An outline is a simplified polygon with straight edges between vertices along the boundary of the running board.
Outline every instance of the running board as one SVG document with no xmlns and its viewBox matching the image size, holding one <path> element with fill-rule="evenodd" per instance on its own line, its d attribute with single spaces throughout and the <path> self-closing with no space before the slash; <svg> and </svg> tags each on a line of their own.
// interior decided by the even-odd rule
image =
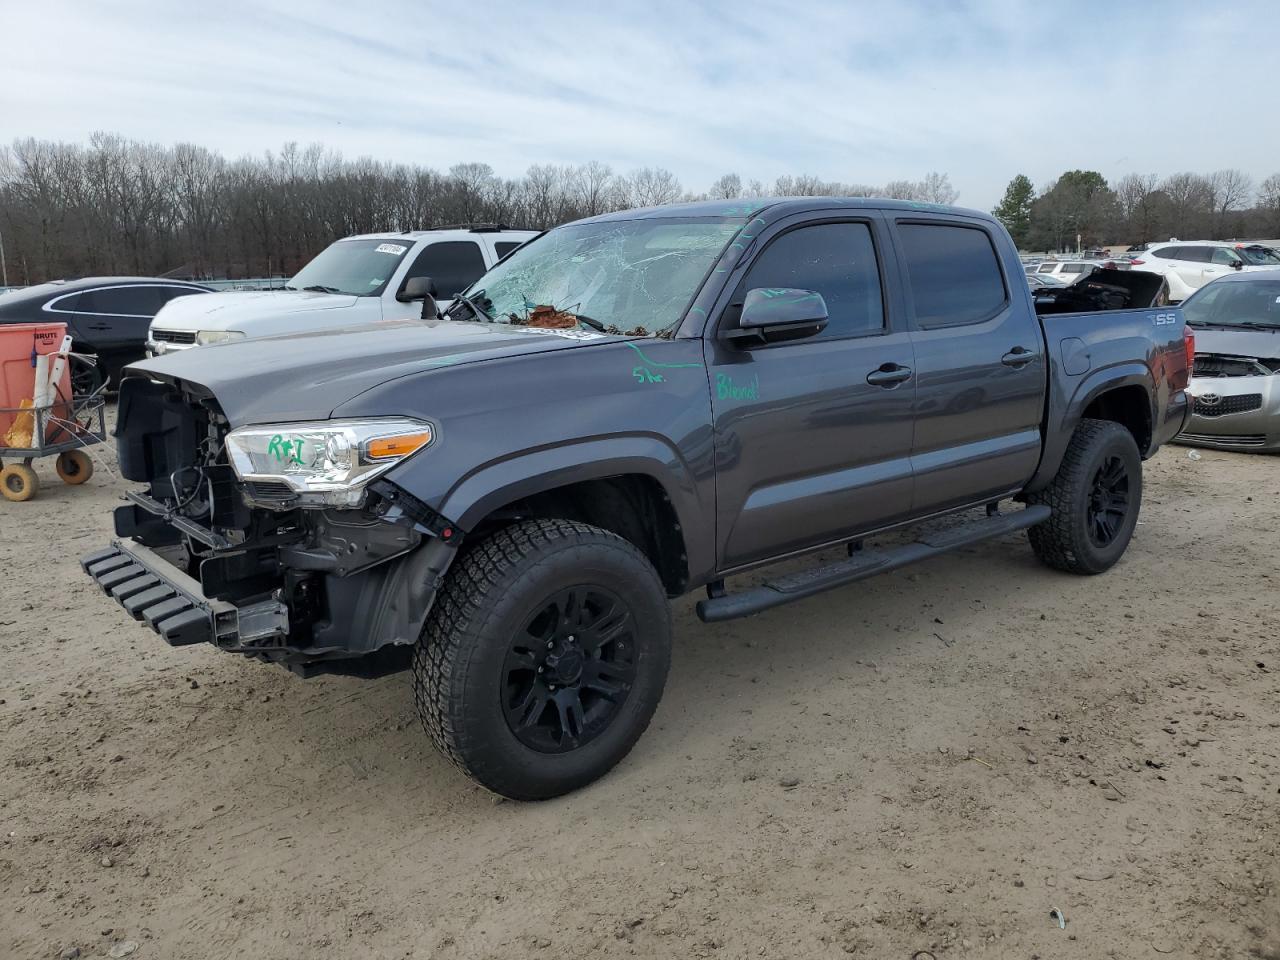
<svg viewBox="0 0 1280 960">
<path fill-rule="evenodd" d="M 854 553 L 847 559 L 777 577 L 745 591 L 713 597 L 699 601 L 696 607 L 699 618 L 709 624 L 753 614 L 990 539 L 1029 528 L 1050 518 L 1051 508 L 1045 505 L 1035 505 L 1009 514 L 996 514 L 955 527 L 926 534 L 913 542 L 887 549 L 866 549 Z"/>
</svg>

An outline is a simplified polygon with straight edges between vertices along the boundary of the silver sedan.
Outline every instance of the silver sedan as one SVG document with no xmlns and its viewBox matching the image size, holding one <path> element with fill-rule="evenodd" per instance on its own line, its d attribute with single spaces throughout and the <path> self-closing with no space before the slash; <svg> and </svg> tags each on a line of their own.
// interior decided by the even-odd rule
<svg viewBox="0 0 1280 960">
<path fill-rule="evenodd" d="M 1258 452 L 1280 452 L 1280 274 L 1247 272 L 1223 277 L 1207 284 L 1182 304 L 1186 319 L 1196 332 L 1196 354 L 1190 390 L 1194 397 L 1193 415 L 1177 442 L 1212 448 Z"/>
</svg>

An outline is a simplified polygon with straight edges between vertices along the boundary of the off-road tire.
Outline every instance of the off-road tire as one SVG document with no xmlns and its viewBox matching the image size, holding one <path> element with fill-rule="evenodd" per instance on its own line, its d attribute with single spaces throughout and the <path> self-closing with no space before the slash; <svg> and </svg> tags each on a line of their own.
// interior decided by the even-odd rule
<svg viewBox="0 0 1280 960">
<path fill-rule="evenodd" d="M 1112 421 L 1084 419 L 1075 430 L 1056 476 L 1047 487 L 1028 497 L 1028 504 L 1044 504 L 1052 509 L 1051 518 L 1027 531 L 1036 557 L 1052 568 L 1083 575 L 1099 574 L 1113 566 L 1125 552 L 1137 523 L 1142 497 L 1142 461 L 1133 436 L 1123 425 Z M 1117 460 L 1122 464 L 1127 480 L 1128 507 L 1114 537 L 1106 545 L 1099 545 L 1090 535 L 1090 511 L 1094 485 L 1104 465 Z"/>
<path fill-rule="evenodd" d="M 587 524 L 557 519 L 524 521 L 502 529 L 470 547 L 449 569 L 415 649 L 413 664 L 415 702 L 423 726 L 441 752 L 473 780 L 510 799 L 541 800 L 565 794 L 600 778 L 626 756 L 649 724 L 662 693 L 670 662 L 671 616 L 662 582 L 646 556 L 630 542 L 612 533 Z M 583 745 L 558 753 L 539 752 L 517 738 L 505 712 L 506 656 L 516 636 L 523 637 L 529 617 L 558 592 L 582 586 L 606 588 L 626 605 L 635 623 L 629 641 L 635 676 L 609 724 Z"/>
</svg>

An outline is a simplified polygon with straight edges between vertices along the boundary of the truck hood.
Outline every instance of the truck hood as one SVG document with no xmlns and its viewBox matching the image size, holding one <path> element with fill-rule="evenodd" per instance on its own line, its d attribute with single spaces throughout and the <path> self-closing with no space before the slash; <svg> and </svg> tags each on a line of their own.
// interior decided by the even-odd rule
<svg viewBox="0 0 1280 960">
<path fill-rule="evenodd" d="M 1280 330 L 1231 329 L 1197 326 L 1192 328 L 1195 335 L 1197 353 L 1260 358 L 1280 358 Z"/>
<path fill-rule="evenodd" d="M 233 426 L 329 418 L 333 410 L 365 391 L 393 379 L 486 360 L 538 354 L 627 339 L 587 331 L 528 328 L 495 323 L 397 320 L 375 322 L 331 330 L 236 341 L 173 353 L 135 363 L 126 368 L 126 375 L 144 375 L 154 379 L 197 385 L 212 394 Z"/>
<path fill-rule="evenodd" d="M 253 321 L 293 314 L 353 307 L 359 298 L 352 295 L 307 291 L 269 290 L 227 292 L 204 296 L 179 297 L 165 305 L 156 315 L 151 324 L 153 329 L 184 331 L 211 330 L 241 330 L 251 334 Z"/>
</svg>

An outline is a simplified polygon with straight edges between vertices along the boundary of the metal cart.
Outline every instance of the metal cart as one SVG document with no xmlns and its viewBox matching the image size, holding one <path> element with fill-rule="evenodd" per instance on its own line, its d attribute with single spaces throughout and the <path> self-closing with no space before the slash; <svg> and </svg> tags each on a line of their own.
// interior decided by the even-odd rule
<svg viewBox="0 0 1280 960">
<path fill-rule="evenodd" d="M 39 492 L 39 480 L 31 464 L 36 457 L 57 456 L 55 471 L 66 484 L 81 485 L 93 475 L 93 461 L 82 449 L 106 440 L 105 413 L 105 397 L 100 390 L 90 394 L 73 396 L 71 401 L 60 399 L 47 405 L 0 409 L 0 422 L 11 422 L 5 433 L 0 433 L 0 493 L 8 500 L 18 502 L 30 500 Z M 27 446 L 5 445 L 16 440 L 26 440 Z"/>
</svg>

